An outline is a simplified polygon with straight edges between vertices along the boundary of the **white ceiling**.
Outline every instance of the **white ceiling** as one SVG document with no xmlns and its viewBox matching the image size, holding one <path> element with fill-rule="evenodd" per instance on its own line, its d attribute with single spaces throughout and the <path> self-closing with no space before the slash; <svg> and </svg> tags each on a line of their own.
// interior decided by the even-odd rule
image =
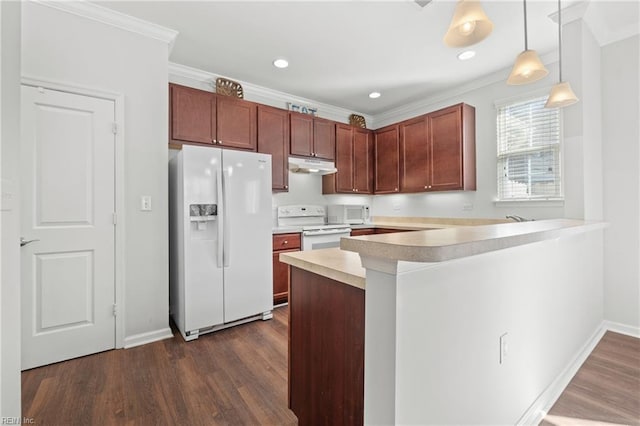
<svg viewBox="0 0 640 426">
<path fill-rule="evenodd" d="M 366 114 L 378 114 L 408 102 L 417 101 L 461 84 L 509 67 L 524 46 L 523 5 L 520 0 L 482 1 L 483 8 L 494 24 L 494 31 L 487 39 L 472 47 L 477 53 L 474 59 L 462 62 L 455 57 L 462 49 L 448 49 L 442 41 L 455 7 L 454 0 L 434 0 L 423 9 L 411 0 L 380 1 L 362 0 L 340 1 L 121 1 L 96 3 L 129 15 L 180 31 L 169 59 L 176 63 Z M 557 48 L 557 25 L 548 17 L 558 9 L 556 0 L 529 0 L 527 4 L 529 48 L 537 50 L 541 55 L 554 52 Z M 608 12 L 606 27 L 637 26 L 638 1 L 595 0 Z M 283 70 L 274 68 L 271 62 L 279 56 L 290 61 L 290 67 Z M 377 99 L 368 99 L 370 91 L 379 91 L 383 95 Z M 564 0 L 563 7 L 576 2 Z"/>
</svg>

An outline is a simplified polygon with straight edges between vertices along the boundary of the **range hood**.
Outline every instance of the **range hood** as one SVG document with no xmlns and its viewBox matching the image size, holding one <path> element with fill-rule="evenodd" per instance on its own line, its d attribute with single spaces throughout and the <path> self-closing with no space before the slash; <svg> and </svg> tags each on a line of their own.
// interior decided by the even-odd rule
<svg viewBox="0 0 640 426">
<path fill-rule="evenodd" d="M 337 170 L 334 163 L 329 161 L 316 159 L 307 158 L 289 157 L 289 170 L 295 173 L 310 173 L 322 175 L 336 173 Z"/>
</svg>

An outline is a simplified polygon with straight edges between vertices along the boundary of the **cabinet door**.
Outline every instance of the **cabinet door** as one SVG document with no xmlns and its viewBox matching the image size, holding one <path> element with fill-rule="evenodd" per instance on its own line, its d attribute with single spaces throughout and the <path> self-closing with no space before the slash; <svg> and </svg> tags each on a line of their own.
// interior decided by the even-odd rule
<svg viewBox="0 0 640 426">
<path fill-rule="evenodd" d="M 336 126 L 336 167 L 338 171 L 335 175 L 335 192 L 350 193 L 355 189 L 353 177 L 353 158 L 354 154 L 352 141 L 353 129 L 350 125 L 338 124 Z"/>
<path fill-rule="evenodd" d="M 332 121 L 318 118 L 314 118 L 313 149 L 312 156 L 333 161 L 335 158 L 335 123 Z"/>
<path fill-rule="evenodd" d="M 292 112 L 290 114 L 290 152 L 292 155 L 303 156 L 311 156 L 313 149 L 313 117 L 308 115 Z"/>
<path fill-rule="evenodd" d="M 417 118 L 405 121 L 399 125 L 400 137 L 400 187 L 402 192 L 420 192 L 430 189 L 430 157 L 428 125 L 428 121 L 425 115 Z"/>
<path fill-rule="evenodd" d="M 397 125 L 392 125 L 376 131 L 375 140 L 375 150 L 374 193 L 394 193 L 399 191 L 399 138 Z"/>
<path fill-rule="evenodd" d="M 223 147 L 231 147 L 255 151 L 257 147 L 257 108 L 255 103 L 250 102 L 227 96 L 219 95 L 217 99 L 217 143 Z"/>
<path fill-rule="evenodd" d="M 431 169 L 430 184 L 432 190 L 450 190 L 463 189 L 462 114 L 462 105 L 458 105 L 428 114 L 431 146 Z"/>
<path fill-rule="evenodd" d="M 173 84 L 169 84 L 170 96 L 170 142 L 175 143 L 191 142 L 196 143 L 213 144 L 215 139 L 216 119 L 216 109 L 215 94 L 209 92 Z"/>
<path fill-rule="evenodd" d="M 373 169 L 373 134 L 370 130 L 355 128 L 353 134 L 353 176 L 355 190 L 359 193 L 372 193 Z"/>
<path fill-rule="evenodd" d="M 257 110 L 257 146 L 258 152 L 272 155 L 272 191 L 288 191 L 288 158 L 289 136 L 289 120 L 288 111 L 262 105 L 258 105 Z"/>
<path fill-rule="evenodd" d="M 282 253 L 300 251 L 298 250 L 283 250 L 279 251 L 273 252 L 273 305 L 287 302 L 290 282 L 290 268 L 288 264 L 279 261 L 279 254 Z"/>
</svg>

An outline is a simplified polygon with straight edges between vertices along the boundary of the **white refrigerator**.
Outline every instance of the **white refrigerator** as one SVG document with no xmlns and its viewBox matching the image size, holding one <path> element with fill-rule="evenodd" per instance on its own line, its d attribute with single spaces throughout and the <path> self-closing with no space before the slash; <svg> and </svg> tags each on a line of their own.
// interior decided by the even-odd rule
<svg viewBox="0 0 640 426">
<path fill-rule="evenodd" d="M 185 145 L 169 163 L 170 223 L 170 311 L 174 321 L 186 341 L 196 339 L 200 334 L 257 319 L 268 319 L 272 317 L 272 238 L 271 155 L 216 148 Z"/>
</svg>

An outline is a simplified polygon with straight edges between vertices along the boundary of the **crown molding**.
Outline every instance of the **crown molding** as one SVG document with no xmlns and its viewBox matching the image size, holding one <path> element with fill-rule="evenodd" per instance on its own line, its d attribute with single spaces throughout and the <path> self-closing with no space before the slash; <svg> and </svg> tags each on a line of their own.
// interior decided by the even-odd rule
<svg viewBox="0 0 640 426">
<path fill-rule="evenodd" d="M 425 99 L 406 104 L 382 113 L 375 115 L 373 121 L 371 128 L 376 129 L 427 113 L 439 108 L 439 104 L 452 98 L 460 97 L 465 94 L 484 87 L 497 83 L 506 81 L 511 71 L 511 67 L 503 69 L 454 87 L 434 94 Z M 541 61 L 547 66 L 557 62 L 559 57 L 556 49 L 552 51 L 540 56 Z"/>
<path fill-rule="evenodd" d="M 372 116 L 363 114 L 358 112 L 335 106 L 300 97 L 229 77 L 212 73 L 180 64 L 169 62 L 169 81 L 171 82 L 214 92 L 215 90 L 215 81 L 218 77 L 227 78 L 237 81 L 242 85 L 246 99 L 251 101 L 273 106 L 279 108 L 287 109 L 287 103 L 292 102 L 317 108 L 317 116 L 348 124 L 348 116 L 353 113 L 364 116 L 369 129 L 375 119 Z"/>
<path fill-rule="evenodd" d="M 562 18 L 563 24 L 567 24 L 576 20 L 583 19 L 590 5 L 590 1 L 586 0 L 571 5 L 561 9 L 562 14 Z M 553 22 L 558 23 L 558 11 L 552 13 L 548 16 Z"/>
<path fill-rule="evenodd" d="M 130 16 L 113 10 L 84 0 L 80 1 L 61 1 L 29 0 L 35 3 L 99 22 L 147 37 L 167 43 L 169 48 L 169 53 L 172 50 L 178 31 Z"/>
<path fill-rule="evenodd" d="M 625 25 L 614 25 L 606 20 L 606 17 L 601 13 L 599 13 L 598 8 L 602 7 L 602 3 L 585 0 L 562 9 L 562 18 L 563 26 L 577 20 L 581 20 L 585 23 L 591 31 L 600 47 L 619 41 L 638 34 L 640 31 L 640 26 L 635 22 Z M 554 12 L 548 16 L 553 22 L 558 23 L 558 12 Z"/>
</svg>

